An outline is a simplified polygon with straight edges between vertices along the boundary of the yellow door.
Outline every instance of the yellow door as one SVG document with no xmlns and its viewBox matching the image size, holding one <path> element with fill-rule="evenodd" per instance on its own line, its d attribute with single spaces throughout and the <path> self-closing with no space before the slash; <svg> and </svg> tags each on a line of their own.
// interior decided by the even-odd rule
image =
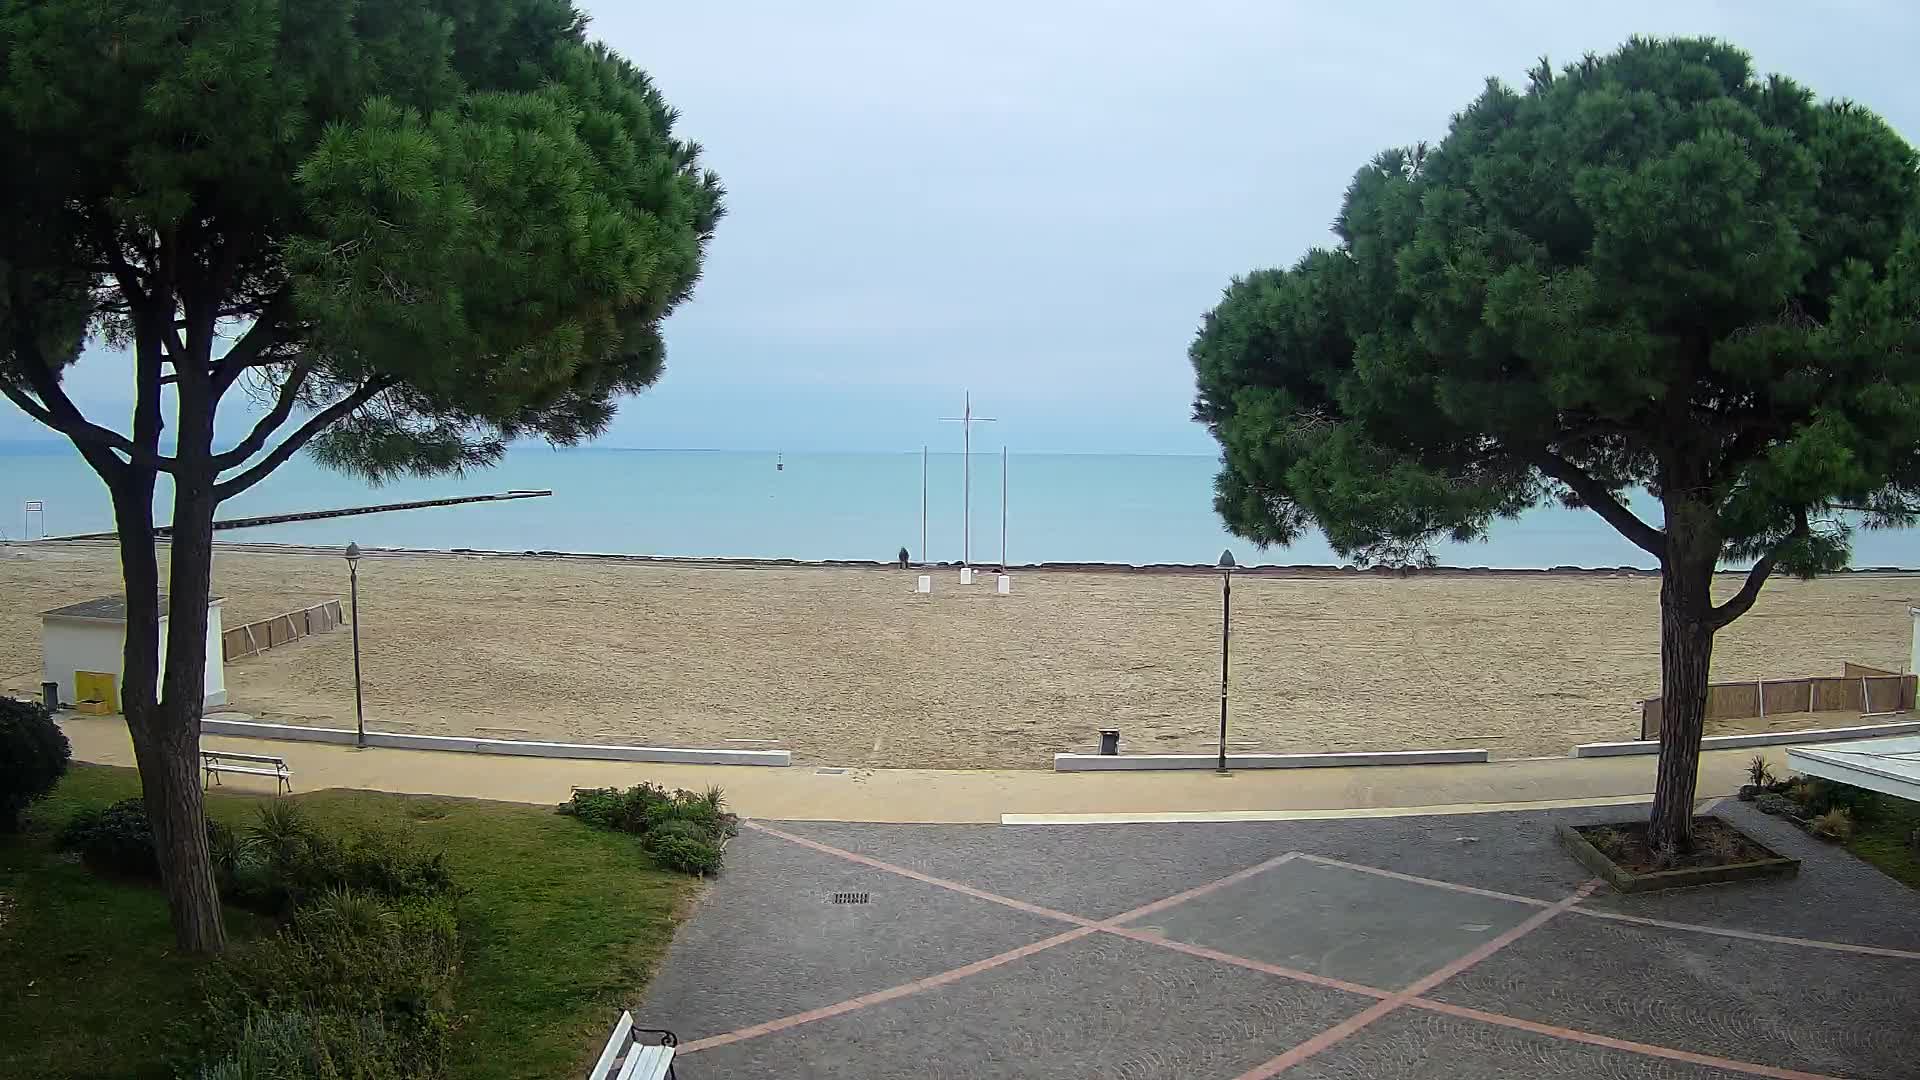
<svg viewBox="0 0 1920 1080">
<path fill-rule="evenodd" d="M 104 715 L 111 715 L 119 712 L 115 680 L 113 673 L 86 672 L 75 672 L 76 706 L 79 711 Z"/>
</svg>

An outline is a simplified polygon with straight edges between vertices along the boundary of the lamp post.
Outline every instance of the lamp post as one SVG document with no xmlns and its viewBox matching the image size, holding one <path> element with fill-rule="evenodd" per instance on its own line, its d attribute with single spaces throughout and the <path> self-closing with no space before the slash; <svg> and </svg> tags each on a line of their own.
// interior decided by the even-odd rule
<svg viewBox="0 0 1920 1080">
<path fill-rule="evenodd" d="M 1223 592 L 1223 626 L 1221 660 L 1220 715 L 1217 773 L 1224 775 L 1228 774 L 1226 745 L 1228 720 L 1228 691 L 1229 647 L 1231 628 L 1231 575 L 1236 565 L 1235 560 L 1230 550 L 1223 550 L 1217 565 L 1222 574 Z"/>
<path fill-rule="evenodd" d="M 357 588 L 357 564 L 362 554 L 356 543 L 350 543 L 344 555 L 350 569 L 350 590 L 352 610 L 352 636 L 354 667 L 356 718 L 356 748 L 365 748 L 365 734 L 361 674 Z"/>
</svg>

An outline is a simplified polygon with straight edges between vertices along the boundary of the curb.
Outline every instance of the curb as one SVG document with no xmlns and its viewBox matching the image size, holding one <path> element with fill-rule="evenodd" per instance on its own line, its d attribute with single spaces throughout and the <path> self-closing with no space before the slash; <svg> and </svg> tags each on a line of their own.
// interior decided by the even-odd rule
<svg viewBox="0 0 1920 1080">
<path fill-rule="evenodd" d="M 466 737 L 403 734 L 367 731 L 364 745 L 371 747 L 516 756 L 665 763 L 784 767 L 792 764 L 789 750 L 744 750 L 658 747 L 522 741 Z M 202 735 L 355 745 L 357 738 L 354 730 L 215 719 L 202 719 Z"/>
<path fill-rule="evenodd" d="M 1228 769 L 1268 769 L 1472 763 L 1484 763 L 1490 761 L 1490 751 L 1483 749 L 1458 749 L 1373 752 L 1346 752 L 1289 754 L 1229 753 L 1226 759 Z M 1183 770 L 1204 770 L 1217 768 L 1218 754 L 1153 754 L 1111 755 L 1060 753 L 1054 756 L 1054 772 L 1075 772 Z"/>
<path fill-rule="evenodd" d="M 1920 720 L 1873 725 L 1725 736 L 1704 737 L 1701 741 L 1701 751 L 1706 751 L 1777 745 L 1826 742 L 1920 733 Z M 1582 758 L 1626 756 L 1659 753 L 1660 743 L 1656 740 L 1580 744 L 1574 748 L 1571 757 Z"/>
</svg>

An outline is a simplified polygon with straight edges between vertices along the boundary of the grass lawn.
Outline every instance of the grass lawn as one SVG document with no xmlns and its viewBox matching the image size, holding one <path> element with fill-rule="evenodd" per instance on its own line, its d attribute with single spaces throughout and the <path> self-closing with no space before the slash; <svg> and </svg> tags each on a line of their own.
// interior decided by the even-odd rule
<svg viewBox="0 0 1920 1080">
<path fill-rule="evenodd" d="M 295 797 L 314 823 L 337 830 L 363 822 L 407 834 L 424 850 L 444 850 L 459 886 L 463 957 L 453 1075 L 484 1080 L 574 1076 L 582 1073 L 620 1008 L 635 1004 L 699 883 L 654 867 L 632 835 L 595 830 L 539 807 L 331 789 Z M 171 1078 L 198 1008 L 197 961 L 173 955 L 164 901 L 153 886 L 102 879 L 52 849 L 52 835 L 74 810 L 139 794 L 134 771 L 76 764 L 54 796 L 30 810 L 28 835 L 0 840 L 0 1077 Z M 207 797 L 210 815 L 244 826 L 263 796 L 215 793 Z M 272 931 L 271 922 L 230 907 L 227 928 L 236 940 Z"/>
<path fill-rule="evenodd" d="M 1920 888 L 1920 859 L 1907 844 L 1907 837 L 1920 827 L 1920 803 L 1882 795 L 1878 800 L 1879 811 L 1870 822 L 1858 826 L 1855 836 L 1845 844 L 1847 850 L 1878 868 L 1888 875 L 1912 887 Z"/>
</svg>

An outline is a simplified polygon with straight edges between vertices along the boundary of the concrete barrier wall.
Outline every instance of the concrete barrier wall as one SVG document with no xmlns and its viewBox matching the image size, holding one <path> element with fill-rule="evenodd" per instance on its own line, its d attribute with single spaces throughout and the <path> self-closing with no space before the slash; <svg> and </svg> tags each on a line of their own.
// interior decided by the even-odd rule
<svg viewBox="0 0 1920 1080">
<path fill-rule="evenodd" d="M 1481 749 L 1283 754 L 1228 753 L 1227 764 L 1230 769 L 1264 769 L 1462 763 L 1480 763 L 1490 760 L 1490 751 Z M 1151 754 L 1109 755 L 1061 753 L 1054 756 L 1054 770 L 1058 772 L 1178 770 L 1213 769 L 1218 765 L 1218 754 Z"/>
<path fill-rule="evenodd" d="M 1920 721 L 1903 721 L 1892 723 L 1821 729 L 1710 737 L 1702 739 L 1702 751 L 1807 743 L 1825 742 L 1913 733 L 1920 733 Z M 1573 748 L 1572 757 L 1603 757 L 1657 754 L 1661 745 L 1656 739 L 1638 741 L 1582 744 Z"/>
<path fill-rule="evenodd" d="M 743 750 L 556 743 L 391 733 L 367 731 L 366 746 L 373 747 L 557 758 L 691 764 L 737 765 L 782 767 L 791 765 L 789 750 Z M 351 745 L 356 743 L 356 731 L 349 729 L 321 728 L 208 718 L 202 721 L 202 734 Z"/>
</svg>

